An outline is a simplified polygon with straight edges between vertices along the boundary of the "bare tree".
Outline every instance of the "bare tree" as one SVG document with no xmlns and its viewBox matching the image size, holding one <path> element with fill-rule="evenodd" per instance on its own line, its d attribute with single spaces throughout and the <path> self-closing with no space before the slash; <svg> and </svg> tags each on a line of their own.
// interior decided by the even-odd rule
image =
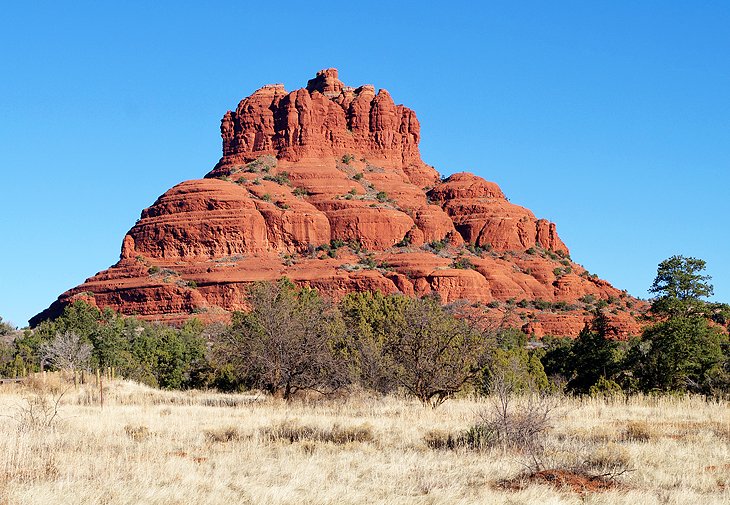
<svg viewBox="0 0 730 505">
<path fill-rule="evenodd" d="M 253 384 L 288 400 L 299 390 L 311 390 L 328 393 L 346 384 L 348 379 L 346 367 L 337 359 L 334 350 L 334 342 L 338 334 L 342 332 L 341 323 L 335 307 L 320 298 L 315 291 L 307 289 L 297 290 L 287 279 L 274 283 L 255 283 L 249 290 L 250 313 L 236 315 L 230 329 L 219 334 L 214 345 L 214 353 L 220 361 L 231 363 Z"/>
<path fill-rule="evenodd" d="M 481 363 L 485 342 L 481 334 L 464 321 L 456 318 L 442 307 L 438 299 L 430 297 L 419 299 L 411 299 L 404 305 L 401 317 L 395 318 L 389 324 L 389 341 L 386 346 L 385 355 L 391 360 L 395 370 L 395 378 L 400 385 L 416 397 L 425 405 L 436 407 L 476 378 L 481 373 Z"/>
<path fill-rule="evenodd" d="M 68 389 L 50 394 L 43 391 L 35 390 L 23 396 L 24 404 L 16 405 L 13 413 L 9 415 L 3 415 L 0 417 L 9 417 L 17 422 L 19 431 L 28 431 L 48 429 L 52 429 L 59 417 L 60 403 Z"/>
<path fill-rule="evenodd" d="M 492 443 L 502 446 L 523 451 L 529 462 L 527 466 L 534 471 L 542 470 L 545 436 L 551 425 L 552 418 L 559 402 L 558 398 L 549 394 L 529 383 L 525 389 L 524 379 L 529 376 L 524 369 L 525 364 L 512 357 L 506 365 L 493 371 L 489 384 L 493 402 L 492 409 L 480 413 L 481 425 L 494 436 Z"/>
<path fill-rule="evenodd" d="M 49 364 L 55 369 L 73 372 L 88 368 L 90 361 L 92 350 L 91 344 L 82 340 L 80 336 L 71 331 L 58 332 L 53 339 L 41 347 L 41 354 L 43 363 Z"/>
</svg>

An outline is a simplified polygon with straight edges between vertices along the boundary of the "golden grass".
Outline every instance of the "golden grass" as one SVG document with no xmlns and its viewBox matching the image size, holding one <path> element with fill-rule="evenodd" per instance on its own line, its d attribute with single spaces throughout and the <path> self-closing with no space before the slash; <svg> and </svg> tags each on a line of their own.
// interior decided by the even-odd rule
<svg viewBox="0 0 730 505">
<path fill-rule="evenodd" d="M 619 485 L 599 492 L 577 493 L 542 480 L 511 491 L 499 483 L 525 473 L 525 456 L 511 450 L 438 443 L 465 433 L 490 406 L 490 399 L 453 399 L 434 411 L 412 400 L 398 397 L 373 398 L 361 393 L 337 400 L 286 403 L 260 394 L 223 395 L 209 392 L 165 392 L 118 380 L 106 386 L 103 410 L 92 386 L 68 390 L 60 400 L 58 416 L 51 427 L 33 426 L 20 414 L 39 394 L 57 398 L 65 385 L 0 386 L 0 477 L 0 504 L 347 504 L 472 504 L 476 503 L 543 504 L 730 504 L 730 410 L 727 403 L 709 403 L 697 398 L 632 398 L 627 401 L 565 398 L 547 435 L 545 465 L 558 469 L 583 468 L 600 474 L 632 469 L 616 479 Z"/>
</svg>

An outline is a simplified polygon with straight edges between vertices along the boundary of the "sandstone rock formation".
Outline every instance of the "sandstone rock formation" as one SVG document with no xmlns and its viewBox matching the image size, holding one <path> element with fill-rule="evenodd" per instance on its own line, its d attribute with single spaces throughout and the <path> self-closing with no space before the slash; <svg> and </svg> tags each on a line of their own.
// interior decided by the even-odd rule
<svg viewBox="0 0 730 505">
<path fill-rule="evenodd" d="M 559 237 L 554 224 L 507 200 L 498 186 L 470 173 L 457 173 L 442 181 L 437 171 L 421 160 L 419 151 L 420 127 L 414 111 L 395 103 L 387 91 L 366 85 L 354 88 L 343 85 L 335 68 L 320 71 L 305 87 L 288 93 L 281 84 L 264 86 L 222 117 L 223 156 L 206 178 L 180 183 L 158 198 L 123 239 L 120 262 L 60 296 L 48 309 L 31 320 L 31 325 L 58 313 L 65 304 L 80 297 L 96 305 L 147 318 L 177 322 L 193 315 L 207 320 L 224 319 L 231 311 L 244 309 L 247 284 L 286 276 L 298 284 L 311 286 L 336 299 L 355 289 L 414 295 L 437 292 L 445 303 L 463 300 L 534 335 L 577 335 L 596 305 L 606 305 L 622 336 L 638 333 L 639 327 L 631 312 L 641 309 L 641 303 L 592 275 L 570 260 L 569 251 Z"/>
</svg>

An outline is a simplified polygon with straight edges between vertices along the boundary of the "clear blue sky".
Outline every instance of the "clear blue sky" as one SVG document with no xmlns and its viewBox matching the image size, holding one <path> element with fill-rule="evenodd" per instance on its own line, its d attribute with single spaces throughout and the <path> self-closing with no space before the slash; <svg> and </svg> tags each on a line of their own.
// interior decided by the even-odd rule
<svg viewBox="0 0 730 505">
<path fill-rule="evenodd" d="M 144 208 L 175 183 L 204 176 L 220 157 L 219 121 L 224 112 L 264 83 L 283 82 L 289 90 L 305 85 L 319 68 L 338 67 L 342 81 L 354 85 L 369 83 L 388 89 L 396 101 L 416 110 L 422 125 L 422 157 L 445 175 L 466 169 L 498 183 L 512 200 L 557 223 L 559 232 L 577 262 L 636 296 L 646 297 L 659 261 L 677 253 L 706 259 L 718 300 L 730 302 L 730 279 L 728 221 L 730 214 L 730 1 L 626 1 L 392 2 L 5 2 L 0 20 L 0 42 L 3 72 L 0 81 L 0 163 L 3 189 L 0 201 L 0 316 L 21 326 L 62 292 L 117 261 L 122 239 Z"/>
</svg>

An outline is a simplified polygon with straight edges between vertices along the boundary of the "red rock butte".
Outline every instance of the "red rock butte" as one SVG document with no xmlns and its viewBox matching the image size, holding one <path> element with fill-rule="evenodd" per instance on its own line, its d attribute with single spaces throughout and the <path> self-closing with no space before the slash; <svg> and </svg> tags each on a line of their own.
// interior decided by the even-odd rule
<svg viewBox="0 0 730 505">
<path fill-rule="evenodd" d="M 336 300 L 353 290 L 414 295 L 438 293 L 445 303 L 464 300 L 487 317 L 516 325 L 532 335 L 578 335 L 597 304 L 605 307 L 620 338 L 640 331 L 635 317 L 643 304 L 573 262 L 553 223 L 535 217 L 532 211 L 509 202 L 496 184 L 469 173 L 457 173 L 443 180 L 435 169 L 422 161 L 419 150 L 420 126 L 414 110 L 395 104 L 388 91 L 365 85 L 355 88 L 343 85 L 336 69 L 322 70 L 302 88 L 288 93 L 281 84 L 263 86 L 222 117 L 223 157 L 203 179 L 181 182 L 156 199 L 124 238 L 119 262 L 61 295 L 50 307 L 30 320 L 32 326 L 59 313 L 65 305 L 77 299 L 147 319 L 179 322 L 192 316 L 208 321 L 226 319 L 232 311 L 246 309 L 246 287 L 252 282 L 287 277 L 299 285 L 307 285 Z"/>
</svg>

